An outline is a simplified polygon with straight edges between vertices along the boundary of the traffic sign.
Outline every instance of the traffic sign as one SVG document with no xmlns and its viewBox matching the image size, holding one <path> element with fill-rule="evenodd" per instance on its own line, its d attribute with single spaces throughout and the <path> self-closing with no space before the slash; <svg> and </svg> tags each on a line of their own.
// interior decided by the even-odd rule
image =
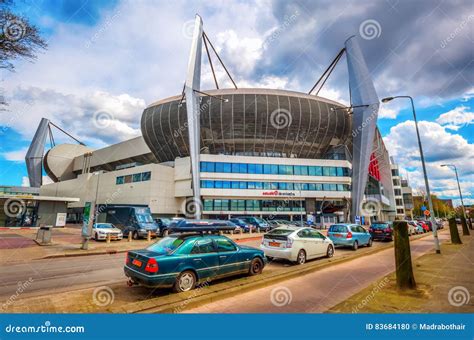
<svg viewBox="0 0 474 340">
<path fill-rule="evenodd" d="M 423 205 L 421 208 L 422 211 L 426 211 L 427 209 L 427 207 Z"/>
<path fill-rule="evenodd" d="M 430 211 L 428 210 L 424 210 L 424 214 L 425 216 L 429 216 L 430 215 Z"/>
</svg>

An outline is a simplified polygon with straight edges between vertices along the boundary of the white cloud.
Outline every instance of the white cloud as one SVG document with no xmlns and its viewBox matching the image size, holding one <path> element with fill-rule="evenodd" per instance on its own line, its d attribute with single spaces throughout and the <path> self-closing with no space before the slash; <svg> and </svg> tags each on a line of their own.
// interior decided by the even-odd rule
<svg viewBox="0 0 474 340">
<path fill-rule="evenodd" d="M 2 154 L 3 158 L 4 158 L 9 161 L 20 162 L 24 162 L 25 160 L 25 156 L 27 152 L 28 148 L 21 148 L 23 149 L 13 151 L 5 152 Z"/>
<path fill-rule="evenodd" d="M 471 109 L 463 105 L 455 108 L 447 112 L 440 115 L 436 120 L 436 122 L 442 125 L 446 128 L 457 131 L 459 129 L 470 124 L 474 124 L 474 112 L 468 110 Z"/>
<path fill-rule="evenodd" d="M 384 107 L 383 105 L 382 107 L 380 107 L 378 118 L 382 119 L 383 118 L 392 119 L 396 119 L 397 117 L 398 112 L 396 110 Z"/>
<path fill-rule="evenodd" d="M 27 176 L 23 176 L 21 186 L 24 187 L 29 187 L 30 185 L 29 178 Z M 45 184 L 50 184 L 54 182 L 47 176 L 43 176 L 42 179 L 42 183 Z"/>
</svg>

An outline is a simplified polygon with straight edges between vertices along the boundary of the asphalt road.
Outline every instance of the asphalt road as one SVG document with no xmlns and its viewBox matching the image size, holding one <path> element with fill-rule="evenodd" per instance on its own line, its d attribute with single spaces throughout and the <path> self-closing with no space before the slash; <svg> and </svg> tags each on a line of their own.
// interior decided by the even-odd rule
<svg viewBox="0 0 474 340">
<path fill-rule="evenodd" d="M 352 260 L 324 268 L 318 271 L 263 288 L 244 293 L 237 296 L 210 303 L 200 307 L 185 311 L 185 313 L 317 313 L 325 311 L 348 298 L 377 280 L 382 280 L 384 276 L 394 271 L 395 267 L 394 253 L 392 248 L 370 255 L 356 258 Z M 426 237 L 411 243 L 411 250 L 412 258 L 416 258 L 434 249 L 433 237 Z M 440 241 L 449 239 L 449 233 L 444 232 L 439 234 Z"/>
<path fill-rule="evenodd" d="M 99 286 L 104 285 L 121 284 L 125 287 L 126 279 L 123 273 L 123 267 L 125 259 L 125 253 L 106 255 L 97 255 L 37 260 L 27 263 L 13 264 L 0 267 L 0 302 L 16 294 L 19 284 L 26 282 L 31 279 L 34 283 L 22 293 L 22 297 L 38 296 Z M 148 289 L 139 287 L 127 288 L 127 293 L 130 299 L 141 299 L 169 293 L 161 291 L 152 292 Z M 286 267 L 292 265 L 289 261 L 275 260 L 267 266 L 265 270 L 282 270 Z M 352 250 L 345 248 L 336 248 L 335 257 L 351 255 L 357 255 Z M 256 247 L 261 243 L 258 239 L 238 243 Z M 385 246 L 386 242 L 373 242 L 373 248 Z M 363 252 L 365 248 L 360 248 L 357 252 Z"/>
</svg>

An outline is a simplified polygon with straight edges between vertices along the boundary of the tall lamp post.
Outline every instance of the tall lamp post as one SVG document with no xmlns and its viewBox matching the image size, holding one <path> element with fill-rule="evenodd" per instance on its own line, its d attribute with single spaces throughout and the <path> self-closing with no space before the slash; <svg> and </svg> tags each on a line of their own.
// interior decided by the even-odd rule
<svg viewBox="0 0 474 340">
<path fill-rule="evenodd" d="M 410 99 L 415 125 L 420 155 L 424 177 L 425 184 L 425 188 L 427 193 L 430 212 L 430 217 L 432 224 L 433 234 L 435 246 L 436 253 L 441 253 L 440 248 L 439 241 L 437 233 L 437 228 L 436 224 L 434 220 L 434 211 L 430 191 L 428 179 L 426 169 L 423 151 L 419 132 L 414 103 L 412 96 L 402 95 L 404 96 L 398 96 L 388 97 L 381 99 L 382 103 L 386 103 L 391 101 L 397 98 L 406 98 Z"/>
<path fill-rule="evenodd" d="M 465 219 L 467 220 L 467 217 L 463 201 L 463 199 L 460 184 L 458 175 L 457 168 L 454 164 L 444 164 L 440 166 L 443 167 L 448 167 L 454 170 L 456 177 L 458 187 L 461 203 L 463 214 Z"/>
</svg>

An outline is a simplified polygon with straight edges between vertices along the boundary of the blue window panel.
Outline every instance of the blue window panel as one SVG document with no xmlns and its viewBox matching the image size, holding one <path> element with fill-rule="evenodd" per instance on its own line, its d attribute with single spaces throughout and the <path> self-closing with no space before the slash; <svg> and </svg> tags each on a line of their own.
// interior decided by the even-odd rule
<svg viewBox="0 0 474 340">
<path fill-rule="evenodd" d="M 302 190 L 308 190 L 308 183 L 303 183 L 302 186 Z"/>
<path fill-rule="evenodd" d="M 323 167 L 323 176 L 330 176 L 330 167 Z"/>
<path fill-rule="evenodd" d="M 330 184 L 324 183 L 323 186 L 323 190 L 326 191 L 330 191 Z"/>
<path fill-rule="evenodd" d="M 266 190 L 270 190 L 271 188 L 271 182 L 264 182 L 264 189 Z"/>
<path fill-rule="evenodd" d="M 323 185 L 319 183 L 314 184 L 316 185 L 316 191 L 322 191 L 323 189 Z"/>
<path fill-rule="evenodd" d="M 301 166 L 297 165 L 295 166 L 294 167 L 294 175 L 301 175 Z"/>
<path fill-rule="evenodd" d="M 214 172 L 215 170 L 215 164 L 211 162 L 201 162 L 200 167 L 201 165 L 201 172 Z"/>
<path fill-rule="evenodd" d="M 230 181 L 223 181 L 223 189 L 230 189 L 231 185 L 230 186 Z"/>
<path fill-rule="evenodd" d="M 287 183 L 283 182 L 279 182 L 278 185 L 278 189 L 281 190 L 287 190 Z"/>
<path fill-rule="evenodd" d="M 124 176 L 120 176 L 116 177 L 116 183 L 117 185 L 124 184 Z"/>
<path fill-rule="evenodd" d="M 316 167 L 314 166 L 309 166 L 308 169 L 308 174 L 311 176 L 316 176 Z"/>
<path fill-rule="evenodd" d="M 142 179 L 140 180 L 145 181 L 149 181 L 151 178 L 151 172 L 147 171 L 149 172 L 143 172 L 142 175 Z"/>
<path fill-rule="evenodd" d="M 336 167 L 329 167 L 329 170 L 330 176 L 337 176 Z"/>
<path fill-rule="evenodd" d="M 258 189 L 263 189 L 263 182 L 255 182 L 255 188 Z"/>
<path fill-rule="evenodd" d="M 336 168 L 337 176 L 343 177 L 341 176 L 344 176 L 343 169 L 342 167 L 338 167 Z"/>
<path fill-rule="evenodd" d="M 240 182 L 238 181 L 234 181 L 232 182 L 231 183 L 231 188 L 234 189 L 239 189 Z"/>
<path fill-rule="evenodd" d="M 215 165 L 215 172 L 219 173 L 223 173 L 224 171 L 224 163 L 220 162 L 216 162 Z"/>
<path fill-rule="evenodd" d="M 352 176 L 350 174 L 350 169 L 348 168 L 343 168 L 343 175 L 348 177 Z"/>
<path fill-rule="evenodd" d="M 309 183 L 308 186 L 308 190 L 312 191 L 316 191 L 316 184 L 312 183 Z"/>
<path fill-rule="evenodd" d="M 233 163 L 232 166 L 232 173 L 239 173 L 239 163 Z"/>
<path fill-rule="evenodd" d="M 231 173 L 231 163 L 224 163 L 224 171 L 222 172 L 227 173 Z"/>
<path fill-rule="evenodd" d="M 279 165 L 278 168 L 278 174 L 283 175 L 293 175 L 293 166 L 291 165 Z"/>
<path fill-rule="evenodd" d="M 337 191 L 337 185 L 335 184 L 330 184 L 330 190 L 333 191 Z"/>
<path fill-rule="evenodd" d="M 337 184 L 337 190 L 340 191 L 345 191 L 344 185 L 342 184 Z"/>
<path fill-rule="evenodd" d="M 255 174 L 256 172 L 256 164 L 248 164 L 248 173 L 251 174 Z"/>
<path fill-rule="evenodd" d="M 247 182 L 241 181 L 240 183 L 239 181 L 240 189 L 247 189 Z"/>
<path fill-rule="evenodd" d="M 242 173 L 247 173 L 248 169 L 248 168 L 247 164 L 246 164 L 243 163 L 239 165 L 239 172 Z"/>
<path fill-rule="evenodd" d="M 255 173 L 258 174 L 263 174 L 263 165 L 261 164 L 255 164 Z"/>
<path fill-rule="evenodd" d="M 294 190 L 302 190 L 302 186 L 301 183 L 294 183 Z"/>
<path fill-rule="evenodd" d="M 308 174 L 308 166 L 301 166 L 301 175 L 307 176 Z"/>
<path fill-rule="evenodd" d="M 271 182 L 271 189 L 274 190 L 278 190 L 278 182 Z"/>
<path fill-rule="evenodd" d="M 223 187 L 223 182 L 221 181 L 216 181 L 214 182 L 215 188 L 220 189 L 224 188 Z"/>
<path fill-rule="evenodd" d="M 247 188 L 250 189 L 255 189 L 255 182 L 248 182 L 247 184 Z"/>
<path fill-rule="evenodd" d="M 136 174 L 133 174 L 132 178 L 132 182 L 141 182 L 142 178 L 142 174 L 140 173 Z"/>
<path fill-rule="evenodd" d="M 287 183 L 287 190 L 294 190 L 294 183 Z"/>
<path fill-rule="evenodd" d="M 315 169 L 316 176 L 321 176 L 323 175 L 323 171 L 321 166 L 316 166 Z"/>
</svg>

